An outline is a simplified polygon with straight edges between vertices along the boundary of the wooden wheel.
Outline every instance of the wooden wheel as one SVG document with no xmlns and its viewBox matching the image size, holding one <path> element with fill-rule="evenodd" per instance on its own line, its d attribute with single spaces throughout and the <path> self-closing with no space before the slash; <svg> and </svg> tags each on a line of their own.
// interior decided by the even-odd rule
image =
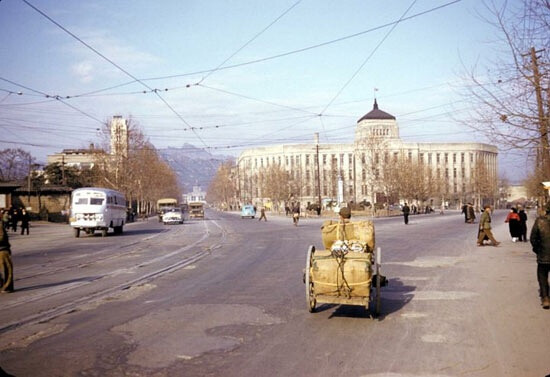
<svg viewBox="0 0 550 377">
<path fill-rule="evenodd" d="M 316 302 L 314 294 L 314 286 L 310 276 L 310 268 L 312 263 L 313 253 L 315 252 L 315 248 L 312 244 L 308 249 L 306 260 L 305 278 L 306 292 L 306 301 L 308 308 L 309 312 L 312 313 L 315 311 Z"/>
<path fill-rule="evenodd" d="M 375 316 L 378 317 L 380 313 L 381 305 L 381 299 L 380 295 L 381 285 L 381 272 L 380 268 L 381 256 L 381 249 L 377 247 L 375 258 L 375 270 L 376 274 L 375 289 Z"/>
</svg>

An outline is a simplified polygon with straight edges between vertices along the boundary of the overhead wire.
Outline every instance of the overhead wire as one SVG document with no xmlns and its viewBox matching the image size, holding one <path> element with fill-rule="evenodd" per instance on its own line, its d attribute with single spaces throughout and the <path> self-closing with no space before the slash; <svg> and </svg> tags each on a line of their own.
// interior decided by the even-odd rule
<svg viewBox="0 0 550 377">
<path fill-rule="evenodd" d="M 129 72 L 86 42 L 73 33 L 56 21 L 49 16 L 44 12 L 32 4 L 27 0 L 20 0 L 22 1 L 41 15 L 82 44 L 86 47 L 105 60 L 122 72 L 134 80 L 153 92 L 165 105 L 169 109 L 175 114 L 177 118 L 181 120 L 187 126 L 191 127 L 191 125 L 160 95 L 157 90 L 152 88 L 147 84 Z M 199 135 L 195 134 L 198 139 L 206 146 L 206 145 Z"/>
<path fill-rule="evenodd" d="M 56 100 L 66 106 L 71 108 L 79 113 L 100 123 L 103 124 L 103 122 L 97 118 L 91 115 L 71 104 L 65 101 L 61 96 L 57 95 L 51 95 L 46 93 L 26 86 L 0 76 L 0 80 L 7 82 L 11 84 L 42 95 L 47 98 L 51 98 Z M 23 0 L 21 1 L 27 1 Z"/>
<path fill-rule="evenodd" d="M 204 81 L 210 76 L 217 71 L 227 62 L 241 51 L 276 23 L 288 13 L 303 0 L 297 0 L 292 6 L 287 9 L 280 15 L 263 29 L 254 36 L 221 63 L 214 69 L 210 71 L 200 80 L 195 84 L 200 84 Z"/>
<path fill-rule="evenodd" d="M 404 18 L 400 20 L 391 22 L 356 33 L 328 41 L 283 53 L 270 56 L 232 65 L 230 65 L 218 68 L 217 70 L 231 69 L 244 66 L 263 62 L 307 51 L 353 38 L 391 26 L 400 22 L 407 21 L 444 8 L 462 1 L 463 0 L 454 0 L 438 6 L 431 8 L 425 11 L 420 12 Z M 145 78 L 141 80 L 147 81 L 158 80 L 195 75 L 209 72 L 214 69 L 208 69 L 187 73 Z"/>
<path fill-rule="evenodd" d="M 399 23 L 403 20 L 406 15 L 410 10 L 416 4 L 417 0 L 413 0 L 413 1 L 405 11 L 396 23 L 394 23 L 388 32 L 384 36 L 371 52 L 364 60 L 360 66 L 356 70 L 336 94 L 329 102 L 320 113 L 323 114 L 341 94 L 354 79 L 364 67 L 367 63 L 395 29 Z"/>
</svg>

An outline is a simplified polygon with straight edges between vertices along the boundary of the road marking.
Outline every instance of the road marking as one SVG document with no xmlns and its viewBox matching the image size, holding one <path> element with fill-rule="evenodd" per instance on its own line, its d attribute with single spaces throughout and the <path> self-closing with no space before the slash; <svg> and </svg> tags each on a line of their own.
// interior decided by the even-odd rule
<svg viewBox="0 0 550 377">
<path fill-rule="evenodd" d="M 412 297 L 412 300 L 421 301 L 434 300 L 460 300 L 467 299 L 479 296 L 479 294 L 474 292 L 464 291 L 407 291 L 397 292 L 399 291 L 389 292 L 382 292 L 382 298 L 392 300 L 397 300 L 401 301 L 405 298 Z"/>
</svg>

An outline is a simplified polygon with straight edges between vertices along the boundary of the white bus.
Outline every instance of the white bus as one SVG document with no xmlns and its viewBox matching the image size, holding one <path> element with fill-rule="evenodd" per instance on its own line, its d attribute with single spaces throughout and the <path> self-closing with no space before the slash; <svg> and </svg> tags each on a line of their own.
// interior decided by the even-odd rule
<svg viewBox="0 0 550 377">
<path fill-rule="evenodd" d="M 76 189 L 72 192 L 71 199 L 71 209 L 70 224 L 73 228 L 75 237 L 79 237 L 81 229 L 91 236 L 96 230 L 100 230 L 103 237 L 106 236 L 109 228 L 113 228 L 115 234 L 121 234 L 126 220 L 126 201 L 124 195 L 117 191 L 111 189 L 90 187 Z"/>
</svg>

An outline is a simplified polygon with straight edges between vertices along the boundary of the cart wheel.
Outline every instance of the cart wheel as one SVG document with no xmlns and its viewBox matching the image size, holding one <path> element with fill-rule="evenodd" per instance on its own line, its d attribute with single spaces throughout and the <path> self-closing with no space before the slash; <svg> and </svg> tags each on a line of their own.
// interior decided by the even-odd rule
<svg viewBox="0 0 550 377">
<path fill-rule="evenodd" d="M 380 295 L 381 285 L 381 273 L 380 269 L 381 257 L 381 249 L 377 248 L 376 252 L 375 263 L 376 278 L 375 287 L 376 292 L 375 311 L 375 316 L 378 317 L 380 313 L 381 305 L 381 299 Z"/>
<path fill-rule="evenodd" d="M 381 278 L 379 274 L 376 275 L 375 290 L 375 316 L 378 317 L 380 313 L 381 305 L 380 288 L 381 290 Z"/>
<path fill-rule="evenodd" d="M 313 253 L 315 252 L 315 248 L 312 244 L 308 249 L 306 260 L 305 278 L 306 294 L 306 301 L 308 308 L 309 312 L 312 313 L 315 311 L 316 301 L 314 295 L 314 290 L 313 283 L 310 279 L 310 268 L 312 263 Z"/>
</svg>

